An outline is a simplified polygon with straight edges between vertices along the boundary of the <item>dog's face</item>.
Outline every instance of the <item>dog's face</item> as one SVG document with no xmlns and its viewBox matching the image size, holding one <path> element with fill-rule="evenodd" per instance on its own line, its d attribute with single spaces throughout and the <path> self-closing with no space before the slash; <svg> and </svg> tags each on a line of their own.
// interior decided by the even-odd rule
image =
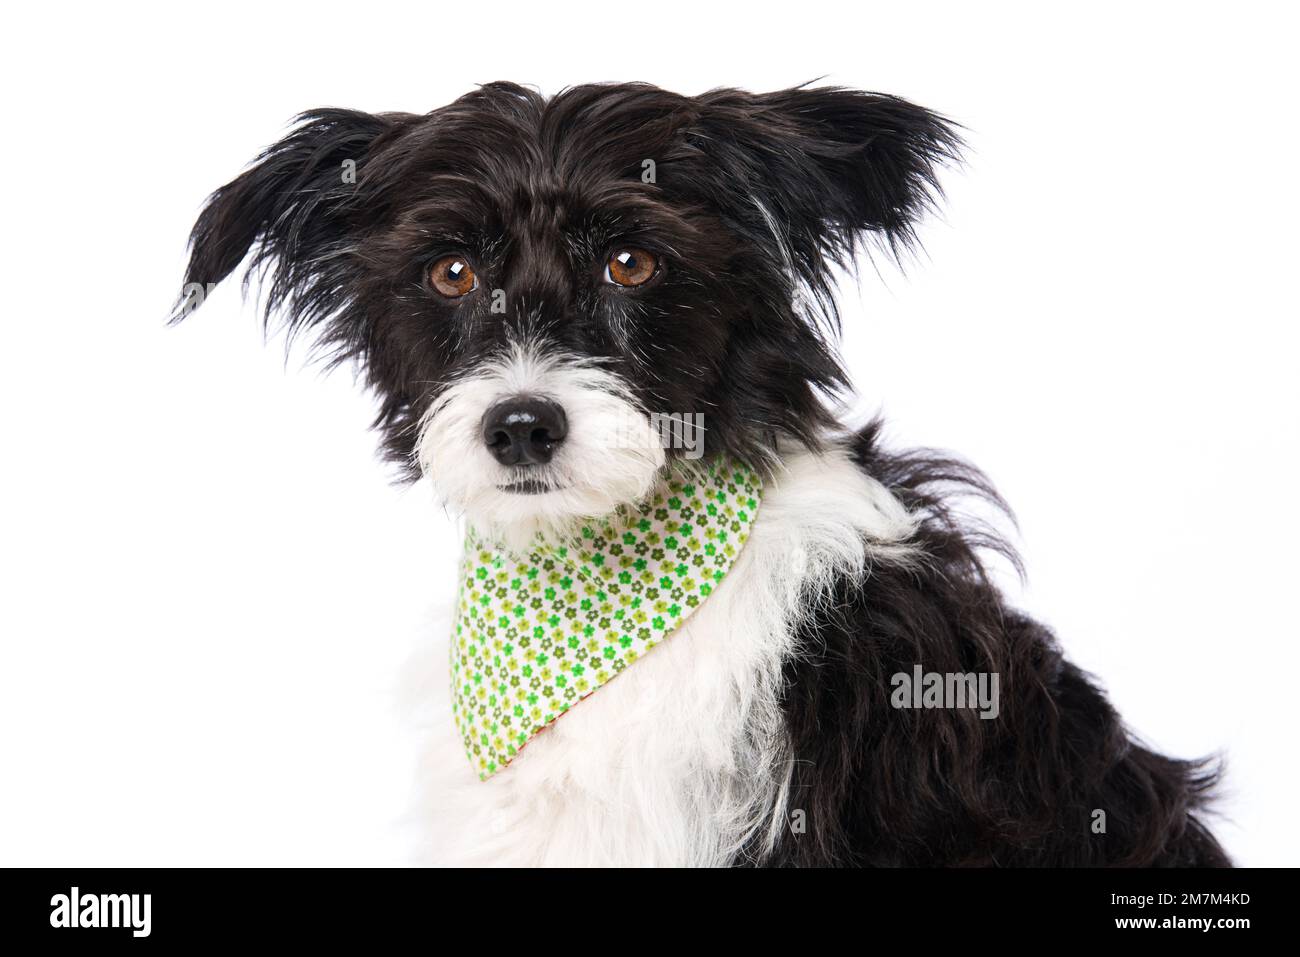
<svg viewBox="0 0 1300 957">
<path fill-rule="evenodd" d="M 269 269 L 268 315 L 283 306 L 291 331 L 317 324 L 334 359 L 358 362 L 381 403 L 377 422 L 387 453 L 413 475 L 423 468 L 448 502 L 494 524 L 525 524 L 601 515 L 648 492 L 667 457 L 729 454 L 763 469 L 784 439 L 813 445 L 831 423 L 824 400 L 845 382 L 826 335 L 835 322 L 830 267 L 851 259 L 863 234 L 876 234 L 890 250 L 911 242 L 911 225 L 936 193 L 935 165 L 954 157 L 959 141 L 944 119 L 899 99 L 836 89 L 800 89 L 765 95 L 726 90 L 688 98 L 640 84 L 575 87 L 549 99 L 513 84 L 491 84 L 425 116 L 323 110 L 304 115 L 295 131 L 266 151 L 252 168 L 213 195 L 195 226 L 181 317 L 255 249 L 250 270 Z"/>
</svg>

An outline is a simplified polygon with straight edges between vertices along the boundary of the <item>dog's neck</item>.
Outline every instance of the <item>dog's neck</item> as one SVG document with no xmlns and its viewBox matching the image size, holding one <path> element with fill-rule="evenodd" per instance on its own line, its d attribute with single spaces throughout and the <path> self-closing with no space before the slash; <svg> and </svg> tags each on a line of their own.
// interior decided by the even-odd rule
<svg viewBox="0 0 1300 957">
<path fill-rule="evenodd" d="M 739 556 L 759 509 L 763 486 L 754 470 L 723 458 L 705 467 L 672 471 L 649 498 L 603 519 L 589 521 L 561 540 L 537 535 L 525 550 L 511 548 L 471 527 L 467 535 L 452 647 L 453 714 L 472 764 L 484 780 L 504 768 L 527 742 L 577 703 L 637 661 L 676 630 L 713 593 Z"/>
</svg>

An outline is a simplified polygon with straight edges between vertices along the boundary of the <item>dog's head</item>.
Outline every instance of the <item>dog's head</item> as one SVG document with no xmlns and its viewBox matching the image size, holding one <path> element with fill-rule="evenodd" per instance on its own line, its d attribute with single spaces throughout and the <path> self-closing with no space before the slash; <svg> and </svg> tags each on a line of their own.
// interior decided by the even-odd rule
<svg viewBox="0 0 1300 957">
<path fill-rule="evenodd" d="M 264 268 L 270 280 L 266 312 L 285 314 L 291 331 L 319 324 L 320 340 L 337 360 L 356 360 L 381 403 L 377 422 L 387 453 L 413 475 L 423 468 L 450 503 L 495 524 L 553 522 L 605 513 L 646 493 L 668 457 L 730 455 L 763 469 L 787 440 L 812 445 L 831 424 L 825 400 L 845 384 L 828 336 L 836 321 L 830 276 L 870 235 L 892 251 L 912 241 L 912 225 L 936 195 L 935 166 L 954 157 L 960 141 L 943 118 L 898 98 L 839 89 L 797 89 L 762 95 L 726 89 L 688 98 L 642 84 L 580 86 L 548 99 L 520 86 L 496 82 L 426 115 L 315 111 L 208 201 L 196 224 L 180 317 L 253 252 L 249 274 Z"/>
</svg>

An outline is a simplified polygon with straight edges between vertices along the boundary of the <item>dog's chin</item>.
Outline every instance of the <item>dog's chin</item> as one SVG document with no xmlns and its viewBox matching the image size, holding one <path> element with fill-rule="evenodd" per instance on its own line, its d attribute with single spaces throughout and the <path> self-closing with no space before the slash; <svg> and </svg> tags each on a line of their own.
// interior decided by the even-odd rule
<svg viewBox="0 0 1300 957">
<path fill-rule="evenodd" d="M 617 480 L 596 484 L 574 478 L 568 470 L 549 467 L 535 474 L 504 474 L 495 481 L 486 482 L 473 489 L 462 489 L 461 501 L 451 503 L 464 515 L 477 532 L 513 550 L 522 550 L 541 537 L 550 541 L 563 542 L 579 535 L 583 524 L 609 517 L 621 506 L 635 506 L 652 493 L 662 478 L 662 460 L 657 463 L 651 460 L 643 463 L 643 468 L 619 476 Z"/>
</svg>

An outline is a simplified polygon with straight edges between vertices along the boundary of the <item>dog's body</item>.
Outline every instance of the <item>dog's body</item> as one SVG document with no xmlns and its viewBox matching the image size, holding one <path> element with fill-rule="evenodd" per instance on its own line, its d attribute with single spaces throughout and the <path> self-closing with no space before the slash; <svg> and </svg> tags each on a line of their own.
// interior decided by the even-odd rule
<svg viewBox="0 0 1300 957">
<path fill-rule="evenodd" d="M 430 476 L 446 500 L 503 541 L 563 540 L 575 527 L 649 495 L 675 458 L 649 435 L 652 412 L 702 412 L 706 454 L 745 461 L 764 475 L 763 507 L 724 582 L 665 642 L 538 734 L 500 773 L 479 782 L 449 721 L 436 801 L 438 860 L 496 864 L 1222 865 L 1227 858 L 1195 816 L 1214 777 L 1199 765 L 1165 759 L 1133 743 L 1100 692 L 1059 654 L 1048 631 L 1009 607 L 986 575 L 979 549 L 1010 550 L 954 508 L 963 492 L 1002 504 L 978 473 L 950 459 L 883 451 L 876 426 L 844 436 L 822 398 L 846 381 L 816 316 L 834 320 L 829 267 L 852 257 L 863 234 L 903 247 L 935 188 L 935 165 L 955 156 L 958 142 L 946 120 L 898 99 L 838 90 L 798 90 L 762 96 L 723 90 L 690 99 L 640 85 L 578 87 L 552 99 L 497 83 L 424 117 L 321 111 L 213 197 L 195 229 L 189 280 L 198 290 L 227 276 L 251 249 L 276 270 L 270 306 L 287 305 L 293 327 L 321 323 L 338 356 L 359 361 L 382 401 L 379 423 L 390 455 Z M 964 706 L 900 707 L 897 678 L 920 669 L 942 675 L 994 675 L 1001 693 L 992 714 Z"/>
<path fill-rule="evenodd" d="M 431 793 L 434 859 L 443 863 L 498 865 L 1104 865 L 1225 866 L 1223 851 L 1191 815 L 1211 780 L 1196 765 L 1163 759 L 1132 742 L 1100 692 L 1060 656 L 1046 630 L 1005 607 L 938 492 L 964 483 L 980 494 L 979 479 L 955 463 L 923 457 L 893 458 L 879 450 L 876 426 L 825 454 L 794 453 L 768 493 L 750 540 L 728 580 L 664 646 L 582 703 L 526 747 L 507 771 L 480 783 L 448 718 L 433 758 L 438 776 Z M 889 678 L 921 661 L 935 671 L 999 673 L 1008 692 L 997 720 L 983 721 L 972 711 L 910 711 L 891 708 Z M 1107 832 L 1095 833 L 1096 810 L 1106 811 Z"/>
</svg>

